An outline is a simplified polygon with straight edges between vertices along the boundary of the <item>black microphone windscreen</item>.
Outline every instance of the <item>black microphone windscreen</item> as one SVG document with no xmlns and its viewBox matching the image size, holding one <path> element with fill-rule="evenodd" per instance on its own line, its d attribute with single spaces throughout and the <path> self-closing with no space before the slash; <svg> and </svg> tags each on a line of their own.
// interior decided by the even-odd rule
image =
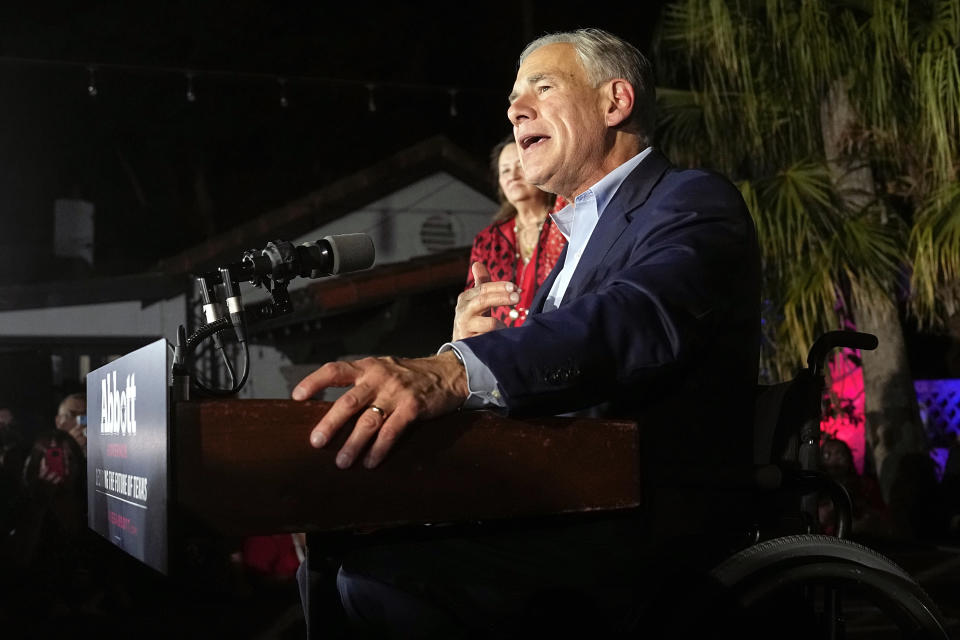
<svg viewBox="0 0 960 640">
<path fill-rule="evenodd" d="M 353 233 L 327 236 L 322 239 L 330 243 L 333 256 L 332 275 L 368 269 L 373 265 L 375 258 L 375 248 L 371 237 L 363 233 Z"/>
</svg>

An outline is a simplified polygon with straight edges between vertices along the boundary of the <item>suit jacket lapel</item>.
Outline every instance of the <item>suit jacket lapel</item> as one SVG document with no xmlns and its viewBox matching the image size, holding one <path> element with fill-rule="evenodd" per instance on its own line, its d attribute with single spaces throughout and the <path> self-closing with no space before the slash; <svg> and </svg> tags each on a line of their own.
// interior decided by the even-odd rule
<svg viewBox="0 0 960 640">
<path fill-rule="evenodd" d="M 566 289 L 561 305 L 577 296 L 589 284 L 599 265 L 630 223 L 634 215 L 646 201 L 654 187 L 666 171 L 671 167 L 671 163 L 657 149 L 652 149 L 646 158 L 628 175 L 602 213 L 581 257 L 576 269 Z"/>
</svg>

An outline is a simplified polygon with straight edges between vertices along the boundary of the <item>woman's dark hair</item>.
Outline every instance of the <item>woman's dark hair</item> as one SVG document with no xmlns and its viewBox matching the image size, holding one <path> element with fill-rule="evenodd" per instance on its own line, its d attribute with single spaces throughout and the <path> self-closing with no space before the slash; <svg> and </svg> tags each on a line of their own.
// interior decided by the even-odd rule
<svg viewBox="0 0 960 640">
<path fill-rule="evenodd" d="M 509 220 L 516 216 L 517 212 L 516 208 L 507 199 L 500 186 L 499 179 L 499 157 L 505 147 L 516 142 L 512 133 L 506 136 L 492 148 L 490 155 L 490 167 L 493 184 L 497 192 L 499 207 L 493 218 L 493 223 L 496 224 Z M 544 192 L 544 196 L 545 204 L 551 209 L 555 203 L 556 199 L 555 195 Z"/>
</svg>

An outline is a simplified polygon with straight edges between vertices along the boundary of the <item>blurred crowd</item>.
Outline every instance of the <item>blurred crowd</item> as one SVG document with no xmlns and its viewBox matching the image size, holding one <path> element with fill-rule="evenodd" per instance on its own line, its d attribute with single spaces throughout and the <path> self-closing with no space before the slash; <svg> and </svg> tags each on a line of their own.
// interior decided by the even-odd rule
<svg viewBox="0 0 960 640">
<path fill-rule="evenodd" d="M 191 557 L 190 574 L 172 578 L 159 574 L 119 550 L 87 525 L 87 398 L 83 390 L 63 396 L 54 414 L 45 420 L 27 417 L 43 413 L 21 409 L 8 400 L 0 399 L 0 638 L 47 638 L 56 633 L 94 633 L 124 621 L 136 621 L 144 637 L 162 637 L 171 632 L 230 628 L 222 613 L 230 610 L 232 623 L 252 634 L 257 625 L 269 624 L 269 615 L 299 606 L 294 572 L 303 556 L 302 537 L 289 534 L 232 539 L 206 536 L 191 539 L 184 554 Z"/>
<path fill-rule="evenodd" d="M 901 459 L 897 480 L 885 497 L 875 474 L 858 472 L 851 448 L 845 440 L 832 436 L 824 436 L 820 446 L 820 470 L 844 488 L 851 501 L 851 537 L 876 542 L 884 539 L 928 543 L 955 543 L 960 540 L 960 440 L 955 440 L 950 448 L 945 466 L 941 471 L 931 456 L 919 453 Z M 836 530 L 837 516 L 832 497 L 826 492 L 820 498 L 820 525 L 823 533 L 834 534 Z"/>
<path fill-rule="evenodd" d="M 107 582 L 109 564 L 97 561 L 101 551 L 86 523 L 86 398 L 82 391 L 65 396 L 48 424 L 33 424 L 21 417 L 28 414 L 9 404 L 0 408 L 0 520 L 3 536 L 0 552 L 0 576 L 4 593 L 3 626 L 7 629 L 28 625 L 38 631 L 53 621 L 71 620 L 77 628 L 96 615 L 104 598 L 108 596 L 107 586 L 121 586 L 122 581 Z"/>
</svg>

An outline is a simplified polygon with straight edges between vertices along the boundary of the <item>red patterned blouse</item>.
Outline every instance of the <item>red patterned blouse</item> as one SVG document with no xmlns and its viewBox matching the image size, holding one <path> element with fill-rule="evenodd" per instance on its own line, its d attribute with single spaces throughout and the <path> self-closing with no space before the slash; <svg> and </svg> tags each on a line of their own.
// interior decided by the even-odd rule
<svg viewBox="0 0 960 640">
<path fill-rule="evenodd" d="M 493 308 L 491 315 L 500 320 L 507 326 L 519 326 L 524 322 L 534 295 L 552 270 L 567 242 L 552 220 L 548 215 L 541 229 L 538 242 L 531 259 L 525 265 L 520 257 L 517 247 L 513 218 L 500 223 L 494 223 L 479 232 L 474 240 L 469 264 L 479 261 L 486 265 L 493 281 L 512 280 L 520 289 L 520 301 L 513 307 L 505 306 Z M 468 269 L 465 290 L 474 286 L 472 270 Z M 561 197 L 552 211 L 558 211 L 567 204 Z"/>
</svg>

